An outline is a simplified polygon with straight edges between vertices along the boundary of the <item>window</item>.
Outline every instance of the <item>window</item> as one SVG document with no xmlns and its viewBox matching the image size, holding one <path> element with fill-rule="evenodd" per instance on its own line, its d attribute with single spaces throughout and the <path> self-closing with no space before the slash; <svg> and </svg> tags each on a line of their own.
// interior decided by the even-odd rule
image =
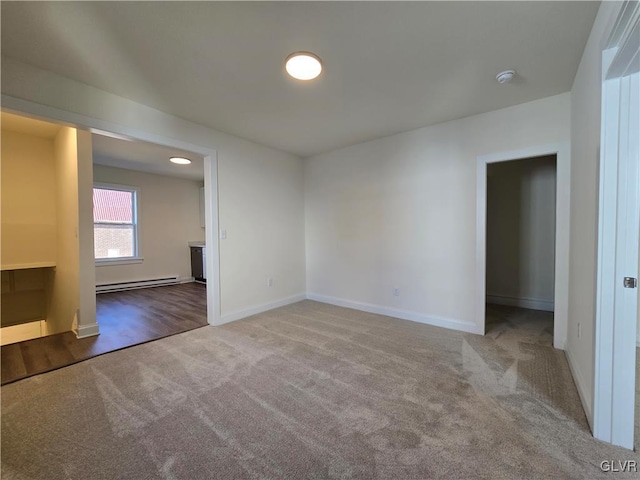
<svg viewBox="0 0 640 480">
<path fill-rule="evenodd" d="M 95 185 L 93 191 L 94 235 L 94 249 L 96 262 L 110 262 L 120 260 L 139 260 L 137 224 L 137 200 L 138 192 L 136 188 L 123 186 L 107 185 Z"/>
</svg>

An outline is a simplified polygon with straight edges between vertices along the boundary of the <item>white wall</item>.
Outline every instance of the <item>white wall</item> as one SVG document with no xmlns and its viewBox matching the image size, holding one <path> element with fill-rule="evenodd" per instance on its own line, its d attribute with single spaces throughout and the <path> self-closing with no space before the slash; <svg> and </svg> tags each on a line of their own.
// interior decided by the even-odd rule
<svg viewBox="0 0 640 480">
<path fill-rule="evenodd" d="M 47 334 L 54 334 L 72 330 L 77 324 L 77 313 L 80 308 L 79 252 L 78 179 L 78 160 L 77 143 L 78 139 L 76 129 L 63 126 L 55 137 L 54 144 L 56 175 L 57 237 L 57 253 L 55 273 L 53 279 L 52 297 L 47 322 Z"/>
<path fill-rule="evenodd" d="M 94 165 L 94 182 L 98 182 L 130 186 L 139 188 L 138 207 L 138 231 L 140 255 L 145 259 L 140 263 L 117 265 L 101 264 L 96 267 L 96 285 L 178 276 L 187 281 L 191 277 L 190 249 L 188 245 L 189 241 L 204 241 L 204 229 L 200 226 L 199 209 L 200 188 L 203 182 L 99 165 Z"/>
<path fill-rule="evenodd" d="M 245 311 L 249 308 L 282 300 L 305 292 L 303 164 L 298 157 L 198 125 L 106 92 L 43 70 L 3 57 L 1 89 L 4 95 L 71 112 L 138 131 L 170 138 L 216 150 L 218 163 L 219 225 L 228 232 L 228 238 L 220 242 L 220 295 L 222 315 Z M 274 285 L 268 288 L 266 280 L 269 276 L 274 278 Z"/>
<path fill-rule="evenodd" d="M 620 6 L 620 2 L 602 2 L 582 58 L 571 92 L 571 142 L 572 146 L 570 238 L 569 305 L 567 353 L 587 416 L 591 423 L 594 389 L 594 341 L 596 284 L 598 170 L 599 166 L 601 93 L 601 55 L 616 19 Z M 578 338 L 578 325 L 582 334 Z"/>
<path fill-rule="evenodd" d="M 81 338 L 98 334 L 98 326 L 96 320 L 96 309 L 94 255 L 93 198 L 93 188 L 92 184 L 93 170 L 92 135 L 86 130 L 76 130 L 77 144 L 77 186 L 78 222 L 79 290 L 79 317 L 75 326 L 76 334 Z"/>
<path fill-rule="evenodd" d="M 482 329 L 476 322 L 475 302 L 476 292 L 476 156 L 568 141 L 570 134 L 570 94 L 563 94 L 509 108 L 388 137 L 310 158 L 305 161 L 307 290 L 313 297 L 354 306 L 379 307 L 392 314 L 408 312 L 413 319 L 478 332 Z M 393 287 L 400 288 L 400 296 L 393 296 Z"/>
<path fill-rule="evenodd" d="M 221 266 L 221 293 L 224 311 L 230 313 L 241 311 L 246 305 L 260 305 L 293 295 L 305 295 L 304 214 L 304 182 L 303 165 L 301 160 L 277 157 L 263 158 L 246 154 L 241 162 L 223 162 L 219 164 L 220 228 L 226 231 L 227 239 L 220 241 Z M 273 278 L 273 286 L 267 286 L 267 278 Z"/>
<path fill-rule="evenodd" d="M 489 164 L 487 168 L 487 198 L 486 289 L 488 302 L 553 311 L 554 301 L 556 178 L 556 156 L 548 156 L 530 159 Z"/>
</svg>

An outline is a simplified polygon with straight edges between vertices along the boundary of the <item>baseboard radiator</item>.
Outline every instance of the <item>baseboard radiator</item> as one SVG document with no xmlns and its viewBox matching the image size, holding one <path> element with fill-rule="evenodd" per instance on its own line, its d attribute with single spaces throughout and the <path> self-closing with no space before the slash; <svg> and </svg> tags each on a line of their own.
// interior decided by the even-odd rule
<svg viewBox="0 0 640 480">
<path fill-rule="evenodd" d="M 153 279 L 130 282 L 125 282 L 106 284 L 96 286 L 96 293 L 104 293 L 129 290 L 154 287 L 162 286 L 175 285 L 181 283 L 178 276 L 172 277 Z"/>
</svg>

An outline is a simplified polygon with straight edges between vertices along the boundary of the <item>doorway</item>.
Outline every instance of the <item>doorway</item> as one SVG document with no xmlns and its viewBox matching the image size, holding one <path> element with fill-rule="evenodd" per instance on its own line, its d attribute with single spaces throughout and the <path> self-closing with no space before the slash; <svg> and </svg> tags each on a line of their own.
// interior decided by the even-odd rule
<svg viewBox="0 0 640 480">
<path fill-rule="evenodd" d="M 81 129 L 90 119 L 82 119 L 82 125 L 66 112 L 40 113 L 39 106 L 26 103 L 25 111 L 32 111 L 30 116 L 16 110 L 3 112 L 3 150 L 12 148 L 3 162 L 3 169 L 13 165 L 10 173 L 2 177 L 14 187 L 3 190 L 3 265 L 3 328 L 0 333 L 2 361 L 2 384 L 67 365 L 96 355 L 203 325 L 216 323 L 220 315 L 217 244 L 217 177 L 215 151 L 203 150 L 194 154 L 199 160 L 197 178 L 191 178 L 187 188 L 162 188 L 156 199 L 161 198 L 162 219 L 155 222 L 167 227 L 167 218 L 184 217 L 181 213 L 170 215 L 176 205 L 188 203 L 193 209 L 190 233 L 197 232 L 181 245 L 186 273 L 178 272 L 176 285 L 158 300 L 167 304 L 168 319 L 164 318 L 160 329 L 144 328 L 143 338 L 117 328 L 118 335 L 98 335 L 105 323 L 96 323 L 96 297 L 93 235 L 85 235 L 93 230 L 91 199 L 92 184 L 91 151 L 91 133 Z M 190 242 L 201 244 L 208 240 L 214 247 L 207 259 L 211 282 L 207 285 L 183 283 L 190 280 Z M 164 146 L 155 143 L 163 139 L 157 136 L 152 138 L 156 149 L 168 149 L 175 154 L 198 151 L 196 146 L 168 139 Z M 127 146 L 146 143 L 123 135 L 93 129 L 94 145 L 100 138 L 115 141 Z M 112 145 L 111 163 L 112 171 L 103 173 L 108 176 L 117 170 L 129 176 L 118 147 Z M 24 201 L 4 201 L 7 195 L 25 196 L 25 191 L 30 199 L 28 212 L 24 207 L 15 215 L 4 211 L 5 206 L 24 205 Z M 173 306 L 186 303 L 191 310 L 183 313 L 187 318 L 172 331 L 178 315 Z M 126 293 L 137 306 L 150 300 L 140 289 Z M 82 169 L 82 175 L 54 175 L 55 168 Z M 186 202 L 167 195 L 173 190 L 190 199 Z M 103 177 L 97 180 L 109 183 L 131 183 Z M 129 258 L 117 265 L 134 264 L 140 258 Z M 76 241 L 70 241 L 63 234 L 75 232 Z M 53 182 L 56 177 L 72 183 L 62 185 Z M 110 302 L 117 309 L 123 309 L 123 301 Z M 141 161 L 149 151 L 133 153 Z M 137 174 L 144 175 L 149 166 L 141 165 Z M 185 231 L 184 225 L 174 223 L 175 231 Z M 148 239 L 156 245 L 153 232 Z M 65 205 L 56 212 L 54 205 Z M 136 138 L 146 136 L 135 131 Z M 146 317 L 157 317 L 155 311 Z M 158 280 L 153 272 L 150 280 Z M 124 231 L 131 227 L 119 225 Z M 59 305 L 73 309 L 68 312 Z M 100 308 L 108 303 L 98 302 Z M 74 290 L 69 285 L 80 286 Z"/>
<path fill-rule="evenodd" d="M 192 250 L 205 250 L 205 224 L 206 212 L 201 197 L 204 186 L 204 157 L 196 153 L 136 140 L 127 140 L 94 133 L 92 137 L 93 177 L 93 207 L 96 301 L 96 320 L 101 333 L 93 348 L 106 351 L 160 338 L 207 325 L 206 285 L 193 283 L 203 272 L 202 260 L 196 275 L 191 262 Z"/>
<path fill-rule="evenodd" d="M 526 332 L 537 343 L 553 345 L 553 328 L 555 281 L 555 270 L 556 154 L 539 157 L 494 163 L 487 165 L 486 304 L 486 334 L 497 336 L 515 327 Z"/>
<path fill-rule="evenodd" d="M 543 157 L 556 157 L 555 180 L 555 220 L 553 274 L 554 281 L 553 292 L 553 346 L 558 349 L 565 349 L 567 334 L 568 275 L 569 225 L 570 161 L 570 150 L 568 142 L 529 147 L 521 150 L 500 152 L 479 156 L 477 160 L 476 264 L 476 291 L 475 306 L 478 326 L 486 333 L 487 271 L 487 177 L 489 165 L 517 160 L 519 161 Z"/>
<path fill-rule="evenodd" d="M 2 122 L 2 189 L 1 241 L 2 277 L 2 293 L 0 343 L 4 346 L 15 345 L 2 350 L 16 350 L 15 344 L 72 330 L 77 324 L 78 299 L 81 287 L 79 263 L 80 251 L 78 240 L 78 196 L 77 167 L 82 151 L 76 129 L 3 111 L 0 115 Z M 15 368 L 20 371 L 20 361 Z"/>
<path fill-rule="evenodd" d="M 166 134 L 158 134 L 120 124 L 91 117 L 25 100 L 8 97 L 3 97 L 3 110 L 52 122 L 73 126 L 82 130 L 127 140 L 137 140 L 197 153 L 204 157 L 204 197 L 203 202 L 206 206 L 207 215 L 206 220 L 206 242 L 209 253 L 206 257 L 207 267 L 207 320 L 210 325 L 220 325 L 220 270 L 218 228 L 218 209 L 217 152 L 214 148 L 198 145 L 180 140 Z M 95 291 L 92 287 L 92 294 L 85 296 L 95 298 Z M 93 265 L 93 255 L 91 255 L 91 265 Z M 89 213 L 89 225 L 91 220 Z"/>
</svg>

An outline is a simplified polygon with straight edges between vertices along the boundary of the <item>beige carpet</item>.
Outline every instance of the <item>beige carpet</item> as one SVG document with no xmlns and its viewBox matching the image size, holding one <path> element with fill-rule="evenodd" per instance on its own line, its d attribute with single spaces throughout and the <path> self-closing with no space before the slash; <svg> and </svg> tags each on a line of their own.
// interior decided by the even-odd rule
<svg viewBox="0 0 640 480">
<path fill-rule="evenodd" d="M 491 330 L 485 338 L 312 302 L 305 301 L 221 327 L 206 327 L 113 353 L 2 387 L 2 479 L 123 479 L 360 478 L 364 479 L 491 478 L 613 478 L 599 470 L 601 460 L 640 460 L 634 453 L 597 442 L 591 437 L 563 353 L 551 347 L 552 320 L 549 314 L 508 308 L 491 308 Z"/>
</svg>

